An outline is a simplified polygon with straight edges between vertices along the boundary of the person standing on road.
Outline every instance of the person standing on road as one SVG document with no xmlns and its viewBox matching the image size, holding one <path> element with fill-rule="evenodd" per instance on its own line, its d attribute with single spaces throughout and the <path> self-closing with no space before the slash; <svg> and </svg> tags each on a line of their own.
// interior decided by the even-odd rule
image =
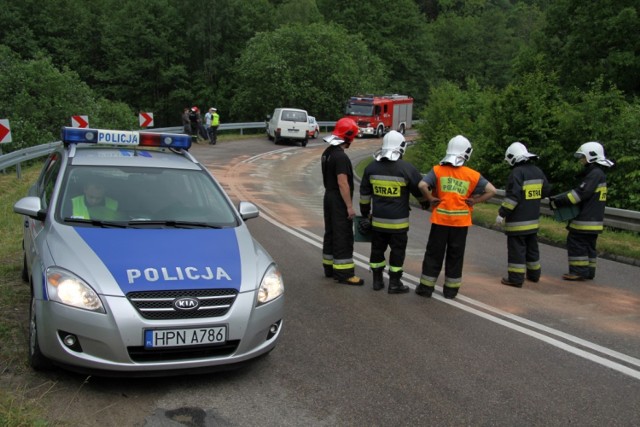
<svg viewBox="0 0 640 427">
<path fill-rule="evenodd" d="M 210 144 L 215 145 L 217 142 L 217 130 L 220 123 L 220 117 L 218 113 L 216 108 L 211 108 L 211 124 L 208 130 L 209 134 L 210 142 Z"/>
<path fill-rule="evenodd" d="M 325 227 L 322 252 L 325 277 L 332 277 L 340 283 L 350 285 L 363 285 L 365 281 L 355 275 L 355 264 L 353 258 L 354 237 L 353 220 L 355 213 L 352 203 L 353 192 L 354 188 L 352 163 L 344 150 L 349 148 L 351 143 L 358 133 L 359 129 L 356 123 L 350 118 L 342 118 L 336 122 L 332 135 L 323 139 L 330 145 L 323 153 L 321 159 L 322 174 L 325 191 L 323 202 L 324 223 Z"/>
<path fill-rule="evenodd" d="M 507 238 L 508 260 L 508 276 L 501 279 L 501 284 L 521 288 L 525 279 L 538 283 L 541 273 L 541 267 L 537 235 L 539 227 L 540 207 L 541 199 L 549 196 L 551 188 L 545 175 L 540 168 L 529 161 L 539 156 L 528 152 L 527 148 L 520 142 L 513 142 L 506 151 L 505 160 L 512 168 L 507 180 L 505 197 L 499 209 L 495 224 L 502 225 Z"/>
<path fill-rule="evenodd" d="M 596 245 L 598 235 L 602 234 L 607 195 L 606 175 L 602 167 L 611 167 L 615 164 L 606 158 L 602 145 L 597 142 L 588 142 L 581 145 L 575 154 L 584 168 L 579 176 L 580 184 L 575 188 L 567 192 L 550 197 L 550 204 L 552 209 L 567 206 L 579 206 L 579 211 L 576 217 L 570 220 L 567 226 L 568 232 L 566 243 L 568 254 L 569 273 L 562 275 L 564 280 L 575 281 L 581 281 L 595 278 L 597 258 Z"/>
<path fill-rule="evenodd" d="M 468 229 L 472 224 L 472 213 L 474 205 L 488 200 L 496 194 L 496 188 L 476 171 L 463 165 L 468 161 L 473 150 L 470 141 L 462 135 L 457 135 L 449 141 L 445 157 L 423 178 L 435 194 L 436 198 L 431 216 L 432 224 L 424 257 L 420 282 L 415 291 L 420 296 L 431 297 L 444 260 L 446 256 L 443 296 L 448 299 L 455 298 L 462 283 L 463 263 Z"/>
<path fill-rule="evenodd" d="M 371 250 L 369 264 L 373 274 L 373 289 L 377 291 L 384 288 L 383 272 L 386 266 L 385 251 L 390 247 L 389 266 L 389 283 L 388 294 L 408 293 L 410 288 L 401 282 L 408 238 L 410 203 L 410 193 L 419 199 L 433 199 L 427 184 L 422 180 L 422 176 L 414 166 L 402 159 L 407 145 L 404 136 L 396 131 L 391 131 L 384 136 L 381 149 L 374 153 L 375 160 L 365 168 L 360 187 L 360 213 L 365 218 L 371 218 Z"/>
<path fill-rule="evenodd" d="M 190 117 L 189 118 L 190 111 L 189 107 L 185 107 L 183 111 L 182 117 L 183 133 L 187 135 L 191 135 L 192 134 Z"/>
</svg>

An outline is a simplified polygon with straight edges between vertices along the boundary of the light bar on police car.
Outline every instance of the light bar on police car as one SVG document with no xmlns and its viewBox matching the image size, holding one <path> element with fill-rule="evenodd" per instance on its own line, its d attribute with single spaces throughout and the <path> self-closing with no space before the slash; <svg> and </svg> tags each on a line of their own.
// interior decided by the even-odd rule
<svg viewBox="0 0 640 427">
<path fill-rule="evenodd" d="M 156 133 L 144 132 L 95 129 L 62 127 L 61 138 L 64 143 L 87 143 L 105 145 L 156 147 L 160 147 L 182 149 L 189 149 L 191 146 L 191 136 L 179 134 Z"/>
</svg>

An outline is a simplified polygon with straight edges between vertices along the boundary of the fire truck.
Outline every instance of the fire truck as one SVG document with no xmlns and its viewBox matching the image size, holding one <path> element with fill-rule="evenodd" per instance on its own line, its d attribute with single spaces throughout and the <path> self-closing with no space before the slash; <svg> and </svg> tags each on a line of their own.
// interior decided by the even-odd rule
<svg viewBox="0 0 640 427">
<path fill-rule="evenodd" d="M 388 131 L 395 130 L 403 134 L 412 127 L 413 98 L 405 95 L 392 94 L 394 95 L 369 95 L 353 96 L 348 100 L 345 113 L 347 117 L 354 119 L 358 125 L 360 130 L 359 137 L 366 136 L 372 136 L 381 137 Z"/>
</svg>

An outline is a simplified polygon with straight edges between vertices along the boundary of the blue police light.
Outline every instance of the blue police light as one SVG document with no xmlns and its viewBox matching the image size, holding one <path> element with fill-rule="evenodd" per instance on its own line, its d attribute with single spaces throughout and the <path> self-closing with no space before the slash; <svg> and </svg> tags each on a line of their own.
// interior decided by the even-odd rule
<svg viewBox="0 0 640 427">
<path fill-rule="evenodd" d="M 65 144 L 72 143 L 86 143 L 104 145 L 132 146 L 159 147 L 181 149 L 188 150 L 191 146 L 191 137 L 187 135 L 130 131 L 109 130 L 80 128 L 62 127 L 61 138 Z"/>
</svg>

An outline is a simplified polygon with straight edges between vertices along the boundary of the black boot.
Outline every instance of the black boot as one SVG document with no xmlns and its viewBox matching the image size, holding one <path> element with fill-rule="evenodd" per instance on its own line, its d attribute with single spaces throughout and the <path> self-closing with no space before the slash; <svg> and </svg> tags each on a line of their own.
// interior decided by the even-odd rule
<svg viewBox="0 0 640 427">
<path fill-rule="evenodd" d="M 390 276 L 388 292 L 390 294 L 396 294 L 405 293 L 409 292 L 409 287 L 404 285 L 400 280 L 402 276 L 402 271 L 397 272 L 390 272 L 389 275 Z"/>
<path fill-rule="evenodd" d="M 376 291 L 383 289 L 384 289 L 385 285 L 383 278 L 383 274 L 384 268 L 382 267 L 377 267 L 379 268 L 374 268 L 372 269 L 373 275 L 373 290 Z"/>
</svg>

